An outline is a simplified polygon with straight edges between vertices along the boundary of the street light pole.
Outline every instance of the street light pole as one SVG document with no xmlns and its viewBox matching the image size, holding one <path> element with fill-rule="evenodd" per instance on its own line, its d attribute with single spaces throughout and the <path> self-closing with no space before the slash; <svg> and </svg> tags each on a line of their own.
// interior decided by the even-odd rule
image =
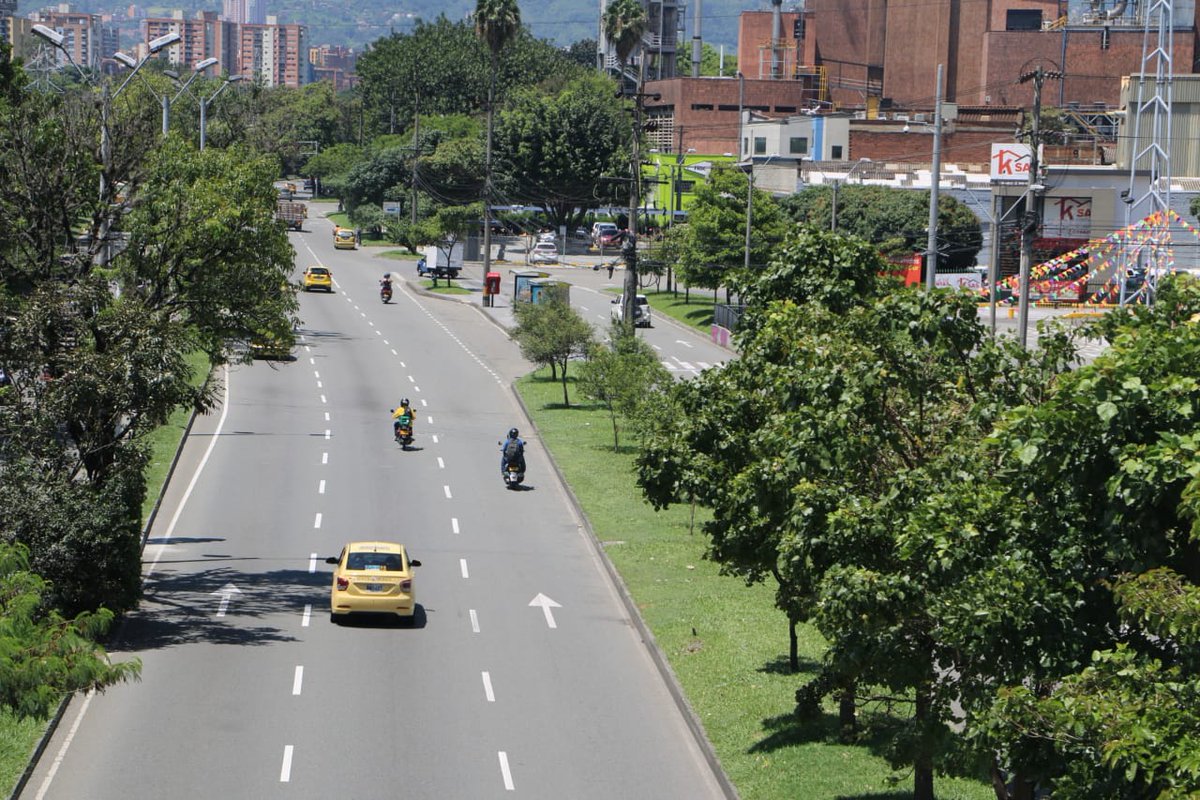
<svg viewBox="0 0 1200 800">
<path fill-rule="evenodd" d="M 206 98 L 201 97 L 199 100 L 200 110 L 200 139 L 199 150 L 204 151 L 206 144 L 207 111 L 209 105 L 227 88 L 232 84 L 243 80 L 244 75 L 233 75 L 225 78 L 224 83 L 210 97 Z"/>
</svg>

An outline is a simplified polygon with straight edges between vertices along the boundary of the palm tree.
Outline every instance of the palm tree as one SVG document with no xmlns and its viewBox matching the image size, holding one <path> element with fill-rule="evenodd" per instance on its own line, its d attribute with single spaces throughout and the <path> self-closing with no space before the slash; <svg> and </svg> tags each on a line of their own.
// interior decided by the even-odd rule
<svg viewBox="0 0 1200 800">
<path fill-rule="evenodd" d="M 602 25 L 605 37 L 613 47 L 620 66 L 622 87 L 625 79 L 624 70 L 630 57 L 640 44 L 648 23 L 646 11 L 638 0 L 613 0 L 604 9 L 602 17 Z"/>
<path fill-rule="evenodd" d="M 487 109 L 487 124 L 484 196 L 484 273 L 489 272 L 491 259 L 491 215 L 490 204 L 492 189 L 492 156 L 496 78 L 500 54 L 504 47 L 515 38 L 521 26 L 520 11 L 516 0 L 477 0 L 475 15 L 475 33 L 488 47 L 490 55 L 490 78 Z"/>
<path fill-rule="evenodd" d="M 605 37 L 614 48 L 620 67 L 619 83 L 623 90 L 626 81 L 625 69 L 629 58 L 640 45 L 647 26 L 647 14 L 639 0 L 611 0 L 602 13 L 602 25 Z M 623 319 L 631 326 L 638 285 L 636 244 L 637 224 L 636 217 L 640 196 L 640 174 L 641 170 L 639 144 L 642 129 L 641 120 L 641 98 L 635 95 L 635 115 L 632 130 L 631 154 L 630 201 L 628 234 L 623 250 L 626 267 L 622 303 Z M 637 92 L 641 91 L 640 83 Z"/>
</svg>

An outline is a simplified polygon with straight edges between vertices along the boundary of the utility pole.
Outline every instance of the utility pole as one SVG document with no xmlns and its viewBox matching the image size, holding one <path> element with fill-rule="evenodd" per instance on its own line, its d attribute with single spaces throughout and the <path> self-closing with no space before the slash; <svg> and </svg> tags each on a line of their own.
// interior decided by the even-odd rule
<svg viewBox="0 0 1200 800">
<path fill-rule="evenodd" d="M 417 176 L 420 152 L 419 145 L 419 102 L 420 96 L 419 92 L 415 95 L 414 106 L 413 160 L 411 171 L 411 184 L 410 221 L 412 226 L 416 226 L 418 219 L 418 212 L 417 208 L 418 198 L 417 190 L 418 182 Z"/>
<path fill-rule="evenodd" d="M 1043 84 L 1047 78 L 1063 79 L 1063 73 L 1047 71 L 1040 66 L 1035 71 L 1020 76 L 1020 83 L 1034 81 L 1033 113 L 1030 130 L 1030 158 L 1029 183 L 1025 201 L 1027 209 L 1022 224 L 1022 235 L 1020 259 L 1019 284 L 1018 324 L 1021 348 L 1027 348 L 1030 280 L 1034 236 L 1041 224 L 1043 216 L 1043 198 L 1044 186 L 1040 184 L 1040 171 L 1039 154 L 1041 141 L 1040 136 L 1041 98 Z"/>
<path fill-rule="evenodd" d="M 941 158 L 942 113 L 943 91 L 943 65 L 939 64 L 936 72 L 934 132 L 931 177 L 930 201 L 926 258 L 926 277 L 925 288 L 930 291 L 935 287 L 938 258 L 937 235 Z"/>
<path fill-rule="evenodd" d="M 622 248 L 622 255 L 626 268 L 622 298 L 622 318 L 628 325 L 632 325 L 638 285 L 637 222 L 637 214 L 641 193 L 641 165 L 640 140 L 643 130 L 643 107 L 646 96 L 643 91 L 645 80 L 645 54 L 643 45 L 639 60 L 639 77 L 634 97 L 632 146 L 628 229 Z M 654 99 L 658 99 L 660 95 L 653 95 Z"/>
</svg>

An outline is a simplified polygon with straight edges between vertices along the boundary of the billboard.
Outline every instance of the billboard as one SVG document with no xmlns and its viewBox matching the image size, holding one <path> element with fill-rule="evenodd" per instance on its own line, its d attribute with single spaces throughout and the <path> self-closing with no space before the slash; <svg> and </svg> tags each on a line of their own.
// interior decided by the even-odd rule
<svg viewBox="0 0 1200 800">
<path fill-rule="evenodd" d="M 1042 236 L 1075 239 L 1088 239 L 1091 234 L 1092 197 L 1046 197 L 1043 203 L 1043 221 Z"/>
<path fill-rule="evenodd" d="M 993 182 L 1023 182 L 1028 181 L 1031 162 L 1031 149 L 1027 144 L 1017 143 L 993 143 L 991 147 L 990 166 L 990 177 Z"/>
</svg>

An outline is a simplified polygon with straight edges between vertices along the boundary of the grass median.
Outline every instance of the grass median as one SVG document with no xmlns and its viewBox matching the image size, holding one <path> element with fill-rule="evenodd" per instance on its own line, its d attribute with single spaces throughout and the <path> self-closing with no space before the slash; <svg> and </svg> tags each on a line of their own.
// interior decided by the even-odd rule
<svg viewBox="0 0 1200 800">
<path fill-rule="evenodd" d="M 605 410 L 587 405 L 574 389 L 573 400 L 581 405 L 563 408 L 561 384 L 550 380 L 546 369 L 518 381 L 518 390 L 531 414 L 541 440 L 554 457 L 583 508 L 596 535 L 624 581 L 703 725 L 727 774 L 744 800 L 851 798 L 899 799 L 910 795 L 911 773 L 902 774 L 899 785 L 888 780 L 894 775 L 881 754 L 878 740 L 852 745 L 839 744 L 836 711 L 831 704 L 821 720 L 803 721 L 793 715 L 795 689 L 812 678 L 824 648 L 823 638 L 808 625 L 799 628 L 801 672 L 791 673 L 787 662 L 788 636 L 786 617 L 774 607 L 774 586 L 747 586 L 739 579 L 721 575 L 717 565 L 704 559 L 707 541 L 698 530 L 706 512 L 680 506 L 656 513 L 642 499 L 631 472 L 635 441 L 626 434 L 621 453 L 612 450 L 612 429 Z M 936 789 L 940 800 L 984 800 L 995 795 L 983 781 L 939 778 Z"/>
<path fill-rule="evenodd" d="M 48 722 L 44 720 L 18 719 L 7 712 L 0 712 L 0 797 L 8 797 L 25 769 L 39 740 L 47 729 Z M 181 407 L 175 411 L 167 422 L 147 435 L 144 440 L 151 451 L 146 470 L 147 495 L 142 506 L 142 520 L 146 521 L 167 478 L 173 459 L 191 416 L 191 407 Z M 207 358 L 203 353 L 194 353 L 187 360 L 193 371 L 193 381 L 198 385 L 206 379 L 209 369 Z"/>
</svg>

